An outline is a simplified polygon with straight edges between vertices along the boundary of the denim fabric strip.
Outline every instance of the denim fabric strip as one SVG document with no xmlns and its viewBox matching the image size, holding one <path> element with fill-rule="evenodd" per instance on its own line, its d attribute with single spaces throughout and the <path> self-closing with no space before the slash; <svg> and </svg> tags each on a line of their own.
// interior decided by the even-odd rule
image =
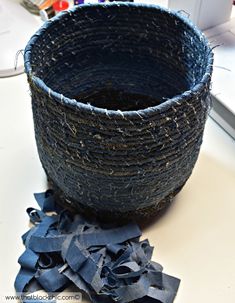
<svg viewBox="0 0 235 303">
<path fill-rule="evenodd" d="M 84 291 L 93 303 L 101 302 L 106 303 L 150 302 L 163 303 L 172 303 L 176 295 L 179 284 L 179 279 L 163 274 L 161 265 L 151 260 L 153 249 L 147 239 L 140 241 L 141 231 L 135 222 L 122 226 L 116 226 L 112 224 L 101 224 L 96 221 L 88 220 L 79 215 L 75 215 L 66 210 L 58 211 L 57 206 L 53 211 L 58 215 L 49 215 L 41 210 L 31 209 L 27 211 L 30 219 L 34 224 L 30 231 L 23 235 L 22 239 L 26 249 L 19 259 L 21 267 L 15 281 L 16 292 L 33 292 L 42 289 L 48 292 L 62 291 L 68 286 L 73 285 Z M 43 210 L 48 201 L 46 194 L 41 193 L 36 196 L 39 205 Z M 50 196 L 51 206 L 56 204 L 53 194 L 50 190 Z M 29 301 L 33 303 L 40 303 L 36 301 Z"/>
</svg>

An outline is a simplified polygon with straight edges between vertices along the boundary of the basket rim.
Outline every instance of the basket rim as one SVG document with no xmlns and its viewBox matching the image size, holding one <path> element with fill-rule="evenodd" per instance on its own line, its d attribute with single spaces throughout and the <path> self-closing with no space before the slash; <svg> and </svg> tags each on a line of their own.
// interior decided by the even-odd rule
<svg viewBox="0 0 235 303">
<path fill-rule="evenodd" d="M 208 40 L 202 32 L 193 23 L 190 19 L 180 13 L 180 11 L 176 11 L 160 6 L 161 5 L 126 2 L 110 2 L 108 3 L 91 3 L 79 5 L 72 8 L 59 14 L 53 18 L 45 22 L 30 39 L 27 44 L 24 51 L 24 61 L 25 73 L 29 76 L 29 81 L 45 93 L 51 98 L 53 97 L 56 101 L 63 105 L 81 110 L 81 111 L 90 112 L 94 115 L 104 115 L 110 118 L 114 117 L 123 118 L 143 118 L 153 113 L 166 111 L 173 105 L 178 105 L 186 99 L 193 97 L 193 95 L 198 95 L 204 88 L 206 84 L 210 83 L 213 66 L 213 53 Z M 75 11 L 79 10 L 83 10 L 89 7 L 107 7 L 112 6 L 140 7 L 159 10 L 165 13 L 173 16 L 180 20 L 191 28 L 208 49 L 208 58 L 205 72 L 200 82 L 195 84 L 191 89 L 183 92 L 179 95 L 174 96 L 159 104 L 142 109 L 125 111 L 117 110 L 110 110 L 94 106 L 90 104 L 83 103 L 75 99 L 69 98 L 60 93 L 49 88 L 43 80 L 33 74 L 32 67 L 30 63 L 31 59 L 31 51 L 39 36 L 48 28 L 53 24 L 60 21 L 60 19 L 64 17 L 64 15 L 71 14 Z"/>
</svg>

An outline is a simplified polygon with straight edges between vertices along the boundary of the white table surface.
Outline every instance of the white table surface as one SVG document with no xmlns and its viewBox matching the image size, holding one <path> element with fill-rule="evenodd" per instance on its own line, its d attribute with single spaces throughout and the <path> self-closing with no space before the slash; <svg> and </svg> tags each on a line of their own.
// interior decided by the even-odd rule
<svg viewBox="0 0 235 303">
<path fill-rule="evenodd" d="M 166 273 L 174 275 L 182 280 L 175 303 L 222 302 L 235 303 L 235 157 L 235 142 L 209 118 L 206 125 L 204 140 L 199 158 L 193 173 L 186 185 L 178 195 L 173 204 L 165 215 L 158 221 L 153 223 L 143 231 L 143 237 L 148 237 L 151 244 L 155 246 L 153 259 L 162 264 Z M 33 196 L 33 192 L 39 192 L 46 189 L 46 179 L 38 158 L 35 144 L 29 91 L 25 75 L 0 80 L 0 204 L 0 239 L 1 243 L 0 256 L 0 294 L 9 293 L 14 294 L 13 282 L 18 269 L 17 259 L 24 249 L 21 240 L 21 235 L 28 229 L 29 223 L 25 210 L 28 206 L 36 206 Z"/>
</svg>

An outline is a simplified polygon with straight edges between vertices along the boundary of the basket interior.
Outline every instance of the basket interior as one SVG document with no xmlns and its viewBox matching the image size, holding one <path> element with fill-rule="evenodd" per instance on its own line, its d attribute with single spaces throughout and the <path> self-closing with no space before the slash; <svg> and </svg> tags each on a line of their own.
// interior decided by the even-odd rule
<svg viewBox="0 0 235 303">
<path fill-rule="evenodd" d="M 48 26 L 46 30 L 38 37 L 31 50 L 31 64 L 33 73 L 44 81 L 49 88 L 70 98 L 75 99 L 79 102 L 88 103 L 97 107 L 123 111 L 143 109 L 148 107 L 157 105 L 172 97 L 191 89 L 194 85 L 200 82 L 206 71 L 208 58 L 208 48 L 195 31 L 187 24 L 173 15 L 159 9 L 124 5 L 100 6 L 80 7 L 70 14 L 65 14 L 59 19 Z"/>
</svg>

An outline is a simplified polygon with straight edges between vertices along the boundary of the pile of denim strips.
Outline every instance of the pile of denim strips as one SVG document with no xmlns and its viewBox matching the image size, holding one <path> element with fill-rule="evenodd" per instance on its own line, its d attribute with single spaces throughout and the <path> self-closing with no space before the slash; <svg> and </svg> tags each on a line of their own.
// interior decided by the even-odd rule
<svg viewBox="0 0 235 303">
<path fill-rule="evenodd" d="M 171 303 L 174 299 L 180 283 L 179 279 L 169 276 L 162 272 L 162 266 L 151 260 L 153 249 L 147 240 L 140 241 L 141 232 L 137 224 L 131 223 L 121 226 L 117 226 L 91 221 L 78 214 L 73 214 L 57 205 L 52 191 L 50 190 L 44 193 L 34 194 L 41 209 L 28 208 L 27 212 L 33 227 L 21 237 L 26 249 L 17 262 L 22 266 L 15 280 L 15 288 L 18 293 L 32 293 L 41 289 L 49 293 L 62 291 L 73 284 L 88 295 L 91 302 L 114 303 L 125 303 L 129 302 L 144 303 Z"/>
</svg>

